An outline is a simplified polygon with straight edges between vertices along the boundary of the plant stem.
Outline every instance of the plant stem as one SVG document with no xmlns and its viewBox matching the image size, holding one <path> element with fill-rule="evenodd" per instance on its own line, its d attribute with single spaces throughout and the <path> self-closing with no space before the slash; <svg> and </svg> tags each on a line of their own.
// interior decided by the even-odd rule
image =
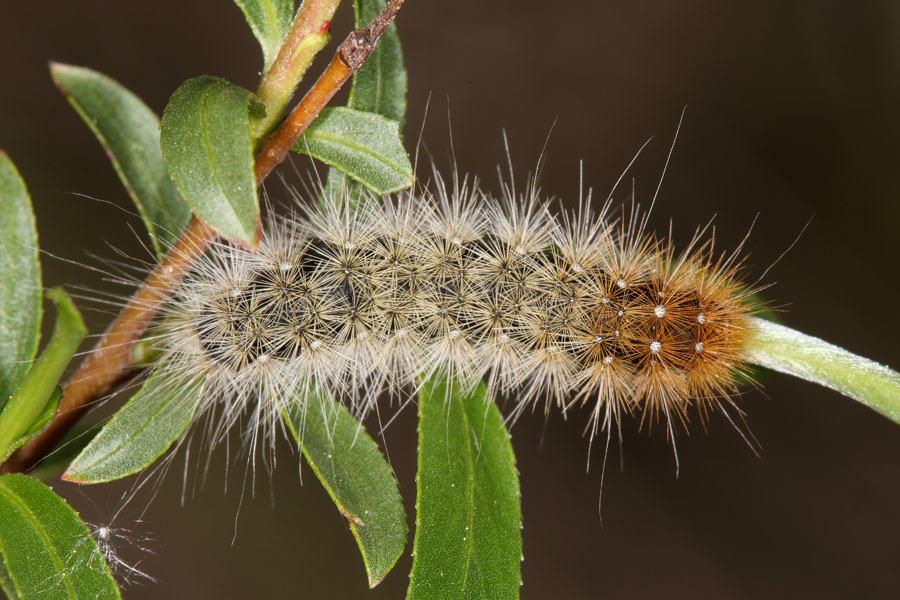
<svg viewBox="0 0 900 600">
<path fill-rule="evenodd" d="M 215 232 L 194 216 L 174 245 L 154 269 L 64 387 L 58 414 L 42 434 L 18 450 L 1 466 L 5 472 L 24 472 L 39 462 L 77 421 L 96 398 L 106 394 L 127 375 L 133 364 L 132 347 L 145 330 L 176 284 L 185 276 L 215 238 Z M 328 101 L 365 61 L 404 1 L 392 0 L 366 28 L 352 32 L 339 47 L 331 64 L 287 119 L 265 143 L 257 156 L 255 168 L 258 186 L 283 161 L 291 147 Z"/>
<path fill-rule="evenodd" d="M 403 4 L 405 0 L 391 0 L 369 25 L 350 34 L 339 47 L 331 62 L 311 89 L 273 135 L 268 138 L 260 151 L 259 156 L 269 160 L 258 160 L 256 164 L 257 179 L 264 179 L 274 166 L 282 162 L 295 142 L 345 82 L 358 70 L 373 51 L 377 42 Z"/>
<path fill-rule="evenodd" d="M 4 465 L 6 472 L 23 472 L 38 462 L 77 421 L 94 399 L 107 394 L 115 384 L 125 377 L 132 364 L 131 347 L 144 331 L 169 293 L 202 254 L 215 235 L 213 231 L 193 216 L 181 236 L 154 269 L 63 388 L 63 394 L 56 417 L 39 436 L 18 450 Z"/>
<path fill-rule="evenodd" d="M 279 121 L 295 89 L 316 55 L 327 43 L 331 20 L 341 0 L 304 0 L 293 21 L 290 30 L 273 63 L 263 75 L 257 88 L 256 95 L 266 105 L 267 114 L 257 127 L 256 138 L 262 139 L 269 134 Z"/>
<path fill-rule="evenodd" d="M 856 400 L 878 412 L 895 422 L 900 423 L 900 373 L 870 360 L 853 354 L 832 344 L 781 325 L 753 317 L 743 357 L 748 362 L 823 385 Z"/>
</svg>

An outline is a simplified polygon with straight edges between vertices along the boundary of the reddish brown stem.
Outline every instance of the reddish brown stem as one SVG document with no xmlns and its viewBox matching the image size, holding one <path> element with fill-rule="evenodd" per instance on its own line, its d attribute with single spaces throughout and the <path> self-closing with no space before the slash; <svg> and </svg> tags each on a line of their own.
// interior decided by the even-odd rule
<svg viewBox="0 0 900 600">
<path fill-rule="evenodd" d="M 94 400 L 109 393 L 113 387 L 127 376 L 133 364 L 132 346 L 145 330 L 174 287 L 189 271 L 215 237 L 215 232 L 194 216 L 176 243 L 152 272 L 63 388 L 63 394 L 56 417 L 40 435 L 13 454 L 2 466 L 4 472 L 24 472 L 39 462 L 78 420 Z M 404 1 L 392 0 L 367 27 L 353 32 L 339 47 L 330 65 L 282 125 L 267 139 L 257 157 L 255 167 L 257 183 L 261 184 L 276 166 L 283 161 L 293 144 L 350 76 L 363 64 Z"/>
<path fill-rule="evenodd" d="M 256 167 L 256 174 L 258 181 L 264 179 L 276 165 L 283 161 L 296 141 L 353 73 L 359 69 L 374 49 L 377 42 L 403 4 L 405 0 L 391 0 L 386 6 L 367 27 L 353 32 L 339 47 L 331 62 L 312 88 L 290 114 L 284 122 L 265 142 L 258 156 Z"/>
<path fill-rule="evenodd" d="M 192 217 L 181 236 L 143 283 L 64 387 L 57 415 L 47 428 L 36 438 L 18 450 L 3 466 L 7 472 L 22 472 L 34 465 L 47 453 L 78 420 L 93 400 L 108 393 L 116 383 L 125 377 L 132 364 L 131 350 L 134 343 L 142 334 L 175 285 L 180 281 L 214 238 L 214 232 L 196 217 Z"/>
</svg>

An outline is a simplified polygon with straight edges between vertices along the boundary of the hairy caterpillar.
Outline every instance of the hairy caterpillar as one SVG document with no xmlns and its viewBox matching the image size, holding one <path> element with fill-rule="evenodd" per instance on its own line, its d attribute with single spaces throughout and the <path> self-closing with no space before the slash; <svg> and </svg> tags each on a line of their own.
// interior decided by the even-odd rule
<svg viewBox="0 0 900 600">
<path fill-rule="evenodd" d="M 164 354 L 160 363 L 180 381 L 205 380 L 205 400 L 197 414 L 221 408 L 223 416 L 213 437 L 221 437 L 252 404 L 250 436 L 255 440 L 258 424 L 273 433 L 287 404 L 302 401 L 304 385 L 316 384 L 364 415 L 384 388 L 395 392 L 437 372 L 469 388 L 484 377 L 492 391 L 517 398 L 513 416 L 545 398 L 545 411 L 579 402 L 591 405 L 591 432 L 609 425 L 626 413 L 639 413 L 642 422 L 686 423 L 690 405 L 697 405 L 701 415 L 728 402 L 742 368 L 740 349 L 746 319 L 754 310 L 749 290 L 737 281 L 738 255 L 716 256 L 712 240 L 703 241 L 700 232 L 682 252 L 645 230 L 646 218 L 635 208 L 628 216 L 612 217 L 609 205 L 594 213 L 588 196 L 576 212 L 554 216 L 532 180 L 522 195 L 507 185 L 498 200 L 482 192 L 476 181 L 454 176 L 449 184 L 436 172 L 434 189 L 352 203 L 347 196 L 269 223 L 256 254 L 224 243 L 215 246 L 178 288 L 164 311 L 167 315 L 156 343 Z"/>
</svg>

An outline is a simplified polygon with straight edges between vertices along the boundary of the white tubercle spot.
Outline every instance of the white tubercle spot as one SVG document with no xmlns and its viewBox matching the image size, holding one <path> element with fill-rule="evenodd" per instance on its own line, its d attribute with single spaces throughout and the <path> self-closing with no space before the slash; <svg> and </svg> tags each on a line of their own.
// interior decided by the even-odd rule
<svg viewBox="0 0 900 600">
<path fill-rule="evenodd" d="M 456 329 L 452 329 L 449 333 L 449 337 L 452 339 L 457 339 L 460 335 L 460 331 Z"/>
<path fill-rule="evenodd" d="M 498 337 L 499 342 L 504 343 L 504 344 L 508 342 L 510 338 L 509 338 L 508 334 L 504 333 L 501 333 Z"/>
<path fill-rule="evenodd" d="M 359 331 L 357 335 L 357 339 L 362 340 L 368 337 L 368 332 L 364 330 L 360 331 Z"/>
<path fill-rule="evenodd" d="M 584 271 L 580 264 L 576 263 L 575 262 L 572 266 L 572 270 L 577 273 L 580 273 Z"/>
<path fill-rule="evenodd" d="M 597 335 L 594 339 L 594 343 L 600 344 L 603 340 L 603 337 L 599 335 Z"/>
<path fill-rule="evenodd" d="M 518 255 L 522 255 L 526 254 L 526 250 L 524 246 L 520 245 L 517 245 L 514 250 Z"/>
<path fill-rule="evenodd" d="M 617 313 L 618 318 L 619 317 L 623 317 L 624 316 L 624 312 L 623 310 L 619 310 Z"/>
<path fill-rule="evenodd" d="M 347 250 L 351 250 L 355 249 L 356 245 L 355 243 L 349 240 L 348 240 L 344 242 L 343 247 L 343 248 Z"/>
<path fill-rule="evenodd" d="M 649 347 L 651 354 L 655 355 L 659 354 L 662 348 L 662 343 L 658 341 L 654 341 L 650 343 Z"/>
<path fill-rule="evenodd" d="M 656 317 L 661 319 L 661 318 L 665 317 L 666 313 L 666 307 L 662 305 L 657 305 L 654 310 L 654 313 Z"/>
<path fill-rule="evenodd" d="M 398 338 L 402 338 L 406 336 L 407 332 L 406 330 L 401 328 L 402 329 L 398 329 L 395 333 L 395 337 Z"/>
<path fill-rule="evenodd" d="M 310 347 L 312 350 L 316 350 L 320 348 L 322 344 L 322 342 L 318 340 L 315 340 L 311 342 Z"/>
<path fill-rule="evenodd" d="M 557 346 L 551 346 L 547 348 L 547 352 L 552 355 L 558 353 L 561 349 Z"/>
<path fill-rule="evenodd" d="M 241 295 L 241 290 L 238 288 L 232 288 L 230 291 L 230 296 L 234 298 L 235 297 L 237 297 Z"/>
<path fill-rule="evenodd" d="M 701 312 L 697 316 L 697 322 L 700 324 L 704 324 L 707 320 L 707 318 L 705 314 Z"/>
<path fill-rule="evenodd" d="M 627 283 L 624 279 L 620 278 L 616 281 L 616 285 L 621 289 L 625 289 L 627 287 Z"/>
<path fill-rule="evenodd" d="M 704 349 L 704 343 L 702 342 L 697 342 L 694 347 L 696 353 L 702 353 Z"/>
<path fill-rule="evenodd" d="M 610 355 L 611 356 L 605 356 L 603 359 L 603 363 L 607 365 L 609 365 L 613 363 L 614 359 L 614 357 Z"/>
<path fill-rule="evenodd" d="M 461 245 L 462 243 L 462 239 L 458 236 L 453 236 L 450 240 L 452 244 L 457 245 Z"/>
<path fill-rule="evenodd" d="M 289 271 L 294 266 L 289 262 L 281 262 L 279 266 L 280 270 L 283 272 Z"/>
<path fill-rule="evenodd" d="M 266 363 L 269 359 L 269 355 L 267 354 L 260 354 L 256 360 L 260 363 Z"/>
</svg>

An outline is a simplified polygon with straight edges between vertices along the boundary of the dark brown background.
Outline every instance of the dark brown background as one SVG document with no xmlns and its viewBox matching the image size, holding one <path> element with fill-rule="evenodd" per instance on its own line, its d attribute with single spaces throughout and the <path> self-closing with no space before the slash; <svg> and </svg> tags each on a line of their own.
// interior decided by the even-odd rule
<svg viewBox="0 0 900 600">
<path fill-rule="evenodd" d="M 495 185 L 494 166 L 504 160 L 500 130 L 507 130 L 520 175 L 533 166 L 554 122 L 542 184 L 546 191 L 570 200 L 577 194 L 578 161 L 583 159 L 586 181 L 604 197 L 640 144 L 654 135 L 635 172 L 639 198 L 650 199 L 683 106 L 687 114 L 652 222 L 661 230 L 673 216 L 677 240 L 684 243 L 695 226 L 715 215 L 721 247 L 734 247 L 759 214 L 748 248 L 752 273 L 758 277 L 814 218 L 799 242 L 767 276 L 769 298 L 786 307 L 786 323 L 888 364 L 899 366 L 897 286 L 900 133 L 900 6 L 890 2 L 765 1 L 756 3 L 591 1 L 553 2 L 411 0 L 399 19 L 410 75 L 408 142 L 413 145 L 430 92 L 432 105 L 424 140 L 439 162 L 447 164 L 448 99 L 458 165 Z M 585 412 L 563 419 L 526 415 L 512 429 L 522 480 L 524 520 L 524 598 L 665 597 L 895 597 L 900 553 L 900 429 L 881 416 L 835 393 L 779 375 L 740 400 L 763 451 L 757 459 L 723 418 L 679 439 L 680 477 L 661 430 L 650 437 L 627 424 L 621 473 L 614 453 L 603 489 L 603 524 L 598 515 L 600 452 L 586 475 Z M 228 0 L 131 2 L 65 1 L 0 6 L 0 144 L 16 161 L 33 193 L 43 248 L 61 259 L 44 258 L 45 284 L 103 286 L 96 275 L 66 265 L 67 259 L 92 264 L 125 253 L 144 256 L 125 220 L 140 232 L 140 222 L 85 194 L 126 208 L 130 204 L 98 144 L 49 82 L 48 59 L 89 66 L 115 77 L 161 112 L 170 93 L 187 77 L 213 73 L 253 89 L 261 58 L 239 11 Z M 181 477 L 171 472 L 140 526 L 158 538 L 141 564 L 161 581 L 127 590 L 128 598 L 401 598 L 407 581 L 408 554 L 377 590 L 367 592 L 359 555 L 342 519 L 307 468 L 301 488 L 290 446 L 282 444 L 277 473 L 259 478 L 255 498 L 246 494 L 237 519 L 243 469 L 232 467 L 226 495 L 224 461 L 213 462 L 206 485 L 180 506 Z M 409 409 L 389 429 L 386 440 L 412 518 L 415 462 L 415 414 Z M 106 520 L 117 506 L 115 485 L 83 490 L 58 485 L 92 521 Z M 130 526 L 149 495 L 144 494 L 120 515 L 118 525 Z M 335 35 L 347 32 L 350 8 L 344 6 Z M 92 331 L 101 331 L 107 316 L 89 313 Z"/>
</svg>

